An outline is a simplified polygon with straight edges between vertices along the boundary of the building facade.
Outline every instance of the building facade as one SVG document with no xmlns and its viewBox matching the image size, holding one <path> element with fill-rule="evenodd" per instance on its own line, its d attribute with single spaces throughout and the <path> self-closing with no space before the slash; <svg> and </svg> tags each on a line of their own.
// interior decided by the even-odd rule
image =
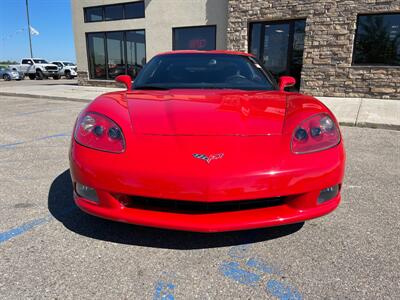
<svg viewBox="0 0 400 300">
<path fill-rule="evenodd" d="M 400 99 L 400 0 L 280 0 L 150 0 L 140 1 L 104 0 L 72 0 L 75 37 L 80 84 L 93 85 L 107 85 L 119 74 L 128 74 L 135 77 L 145 62 L 157 53 L 177 49 L 197 49 L 204 50 L 221 49 L 238 50 L 252 53 L 277 77 L 287 75 L 295 77 L 299 91 L 317 96 L 358 97 Z"/>
<path fill-rule="evenodd" d="M 400 99 L 400 0 L 283 0 L 279 1 L 269 0 L 229 0 L 228 39 L 228 49 L 254 52 L 273 72 L 280 74 L 291 74 L 301 81 L 300 88 L 302 92 L 318 96 L 389 98 Z"/>
<path fill-rule="evenodd" d="M 134 77 L 143 65 L 147 61 L 156 54 L 174 49 L 185 49 L 189 48 L 206 50 L 227 48 L 226 40 L 228 0 L 152 0 L 138 1 L 116 0 L 72 0 L 72 6 L 75 44 L 78 69 L 78 80 L 80 85 L 102 85 L 113 84 L 113 80 L 117 75 L 126 73 Z"/>
</svg>

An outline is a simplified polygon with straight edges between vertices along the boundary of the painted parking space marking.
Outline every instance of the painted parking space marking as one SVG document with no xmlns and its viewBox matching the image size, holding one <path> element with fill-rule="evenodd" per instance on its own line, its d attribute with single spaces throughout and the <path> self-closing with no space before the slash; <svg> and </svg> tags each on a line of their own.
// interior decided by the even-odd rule
<svg viewBox="0 0 400 300">
<path fill-rule="evenodd" d="M 228 252 L 229 261 L 223 261 L 219 267 L 219 271 L 222 276 L 250 288 L 256 288 L 264 285 L 263 290 L 269 295 L 281 300 L 301 300 L 303 295 L 294 287 L 287 283 L 281 282 L 279 279 L 283 278 L 282 273 L 277 267 L 269 264 L 257 257 L 253 257 L 250 255 L 251 245 L 249 244 L 242 245 L 231 247 Z M 274 277 L 280 278 L 276 280 Z"/>
<path fill-rule="evenodd" d="M 70 137 L 70 134 L 64 133 L 61 133 L 57 134 L 46 136 L 36 139 L 36 141 L 48 139 L 62 137 Z"/>
<path fill-rule="evenodd" d="M 41 137 L 30 140 L 25 141 L 21 141 L 13 143 L 5 144 L 0 144 L 0 149 L 3 148 L 13 148 L 16 146 L 32 142 L 38 141 L 55 138 L 64 137 L 68 137 L 72 136 L 68 133 L 57 133 L 59 134 L 55 134 Z"/>
<path fill-rule="evenodd" d="M 275 280 L 269 280 L 266 285 L 266 290 L 272 295 L 276 297 L 281 300 L 301 300 L 302 298 L 301 294 L 295 289 L 279 281 Z"/>
<path fill-rule="evenodd" d="M 23 234 L 41 225 L 43 225 L 49 222 L 54 218 L 50 215 L 45 217 L 36 219 L 26 223 L 22 225 L 1 233 L 0 234 L 0 244 L 5 242 L 13 238 Z"/>
<path fill-rule="evenodd" d="M 51 214 L 41 218 L 35 219 L 29 222 L 23 224 L 19 226 L 4 232 L 0 232 L 0 244 L 1 244 L 12 239 L 16 237 L 32 230 L 35 228 L 48 223 L 55 219 L 54 218 Z M 76 206 L 72 206 L 72 207 L 65 209 L 63 213 L 61 214 L 62 216 L 67 215 L 78 209 Z"/>
<path fill-rule="evenodd" d="M 155 284 L 154 291 L 153 300 L 173 300 L 175 299 L 174 294 L 175 287 L 174 280 L 175 276 L 169 273 L 162 273 L 161 277 Z"/>
<path fill-rule="evenodd" d="M 23 142 L 15 142 L 17 143 L 2 144 L 0 144 L 0 148 L 12 148 L 16 146 L 25 143 Z"/>
<path fill-rule="evenodd" d="M 241 284 L 248 285 L 254 285 L 260 281 L 262 278 L 258 275 L 254 273 L 248 271 L 241 268 L 239 263 L 237 262 L 223 262 L 220 267 L 220 271 L 224 276 L 233 280 Z"/>
<path fill-rule="evenodd" d="M 262 261 L 256 258 L 249 258 L 246 264 L 249 267 L 257 270 L 265 274 L 276 274 L 280 275 L 282 273 L 274 267 L 269 265 Z"/>
</svg>

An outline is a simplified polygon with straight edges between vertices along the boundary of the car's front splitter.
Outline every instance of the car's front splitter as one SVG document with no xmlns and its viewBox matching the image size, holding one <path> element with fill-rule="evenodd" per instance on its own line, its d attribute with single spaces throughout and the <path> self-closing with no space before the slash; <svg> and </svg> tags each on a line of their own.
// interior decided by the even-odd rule
<svg viewBox="0 0 400 300">
<path fill-rule="evenodd" d="M 79 196 L 74 192 L 74 198 L 77 205 L 84 211 L 90 214 L 103 218 L 122 222 L 146 226 L 186 231 L 205 232 L 219 232 L 251 229 L 278 226 L 296 223 L 319 217 L 329 213 L 335 209 L 339 204 L 340 200 L 340 193 L 332 199 L 322 204 L 317 203 L 319 192 L 317 191 L 295 196 L 287 197 L 283 203 L 279 205 L 269 207 L 254 209 L 223 212 L 195 214 L 191 213 L 179 213 L 126 207 L 122 204 L 110 193 L 98 191 L 99 203 L 95 203 Z"/>
</svg>

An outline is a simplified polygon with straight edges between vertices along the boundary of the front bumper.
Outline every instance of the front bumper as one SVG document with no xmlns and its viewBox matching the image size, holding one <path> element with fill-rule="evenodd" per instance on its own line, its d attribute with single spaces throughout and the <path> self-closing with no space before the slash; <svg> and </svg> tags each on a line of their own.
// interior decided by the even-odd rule
<svg viewBox="0 0 400 300">
<path fill-rule="evenodd" d="M 52 71 L 54 70 L 44 70 L 43 73 L 45 76 L 50 76 L 48 77 L 55 76 L 59 75 L 59 71 L 57 70 Z"/>
<path fill-rule="evenodd" d="M 100 204 L 96 204 L 79 196 L 74 192 L 75 203 L 84 211 L 88 213 L 103 218 L 128 223 L 146 226 L 186 231 L 205 232 L 217 232 L 241 230 L 278 226 L 296 223 L 319 217 L 329 213 L 335 209 L 339 204 L 340 200 L 340 194 L 323 204 L 317 205 L 316 200 L 318 193 L 312 192 L 294 197 L 280 205 L 265 208 L 205 214 L 185 214 L 124 207 L 112 194 L 106 192 L 98 191 L 98 195 L 100 199 Z"/>
<path fill-rule="evenodd" d="M 342 183 L 344 171 L 345 156 L 342 144 L 323 152 L 299 156 L 290 155 L 278 149 L 275 156 L 276 164 L 270 165 L 263 169 L 263 156 L 266 165 L 273 153 L 257 157 L 260 148 L 259 137 L 253 140 L 247 139 L 246 145 L 253 143 L 248 149 L 240 149 L 248 154 L 242 158 L 242 165 L 228 161 L 229 152 L 225 152 L 227 160 L 216 161 L 210 165 L 191 158 L 179 165 L 174 164 L 173 154 L 167 155 L 168 160 L 159 159 L 150 149 L 161 150 L 150 145 L 142 153 L 122 154 L 118 155 L 89 149 L 72 141 L 70 161 L 71 174 L 74 185 L 78 182 L 95 189 L 100 203 L 93 202 L 81 197 L 74 191 L 75 202 L 83 211 L 96 216 L 117 221 L 153 227 L 202 232 L 212 232 L 242 230 L 296 223 L 322 216 L 334 210 L 340 203 L 340 194 L 324 203 L 318 204 L 317 200 L 321 190 Z M 210 203 L 229 201 L 254 200 L 282 197 L 283 201 L 277 205 L 245 210 L 199 213 L 191 213 L 156 210 L 145 208 L 127 206 L 120 200 L 125 196 L 130 196 L 134 202 L 135 196 L 151 197 L 166 201 L 177 200 Z M 154 143 L 168 147 L 166 139 L 164 144 L 159 136 Z M 227 138 L 219 143 L 229 145 L 233 138 Z M 192 141 L 201 144 L 201 138 L 197 137 Z M 181 157 L 181 153 L 176 153 L 176 157 Z M 250 149 L 256 152 L 250 154 Z M 231 149 L 238 149 L 234 147 L 227 147 Z"/>
<path fill-rule="evenodd" d="M 24 75 L 23 77 L 23 74 L 17 73 L 10 72 L 12 73 L 7 73 L 9 74 L 11 79 L 14 80 L 19 80 L 23 79 Z"/>
<path fill-rule="evenodd" d="M 71 76 L 75 76 L 75 78 L 78 74 L 76 73 L 78 72 L 72 69 L 69 69 L 70 73 Z"/>
</svg>

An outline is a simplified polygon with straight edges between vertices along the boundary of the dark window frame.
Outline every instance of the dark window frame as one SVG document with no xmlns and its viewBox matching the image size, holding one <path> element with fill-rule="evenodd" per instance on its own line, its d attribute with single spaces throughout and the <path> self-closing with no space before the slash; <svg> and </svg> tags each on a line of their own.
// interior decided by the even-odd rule
<svg viewBox="0 0 400 300">
<path fill-rule="evenodd" d="M 217 29 L 217 25 L 198 25 L 196 26 L 192 26 L 174 27 L 172 29 L 172 50 L 176 50 L 175 39 L 175 34 L 176 30 L 183 29 L 187 29 L 206 28 L 214 28 L 215 32 L 214 41 L 215 45 L 215 49 L 212 50 L 216 50 L 217 48 L 217 33 L 218 35 Z M 205 50 L 208 51 L 213 51 L 211 50 Z"/>
<path fill-rule="evenodd" d="M 354 34 L 353 46 L 352 55 L 351 67 L 356 67 L 383 68 L 400 68 L 400 65 L 381 64 L 365 63 L 356 63 L 355 61 L 355 57 L 357 38 L 357 34 L 359 27 L 359 19 L 360 17 L 371 16 L 400 15 L 400 12 L 372 12 L 368 13 L 361 13 L 357 14 L 356 24 L 356 28 Z"/>
<path fill-rule="evenodd" d="M 141 1 L 137 1 L 118 3 L 106 5 L 101 5 L 85 7 L 83 8 L 84 12 L 84 23 L 108 22 L 124 20 L 137 19 L 145 18 L 145 2 L 146 1 L 142 0 Z M 126 18 L 126 14 L 125 12 L 126 6 L 130 4 L 134 4 L 135 3 L 142 3 L 143 5 L 143 14 L 141 17 L 135 18 Z M 123 17 L 119 19 L 107 20 L 106 21 L 105 14 L 105 8 L 108 7 L 116 6 L 120 6 L 121 4 L 122 8 Z M 93 21 L 89 21 L 88 19 L 87 12 L 88 9 L 92 9 L 94 8 L 101 8 L 102 10 L 102 20 Z"/>
<path fill-rule="evenodd" d="M 104 79 L 98 78 L 94 78 L 90 72 L 90 68 L 88 68 L 89 81 L 90 80 L 98 80 L 102 81 L 106 80 L 110 81 L 114 81 L 114 79 L 109 79 L 108 56 L 107 37 L 107 33 L 118 32 L 123 32 L 124 50 L 125 72 L 126 75 L 128 70 L 127 63 L 127 45 L 126 34 L 127 32 L 138 31 L 143 31 L 145 40 L 144 45 L 145 54 L 146 62 L 147 64 L 147 50 L 146 35 L 146 31 L 143 27 L 143 29 L 120 30 L 106 31 L 101 31 L 87 32 L 85 33 L 86 43 L 86 50 L 88 67 L 89 67 L 90 59 L 89 42 L 89 38 L 88 38 L 90 34 L 102 34 L 104 39 L 104 44 L 105 64 L 105 68 L 106 78 Z"/>
</svg>

